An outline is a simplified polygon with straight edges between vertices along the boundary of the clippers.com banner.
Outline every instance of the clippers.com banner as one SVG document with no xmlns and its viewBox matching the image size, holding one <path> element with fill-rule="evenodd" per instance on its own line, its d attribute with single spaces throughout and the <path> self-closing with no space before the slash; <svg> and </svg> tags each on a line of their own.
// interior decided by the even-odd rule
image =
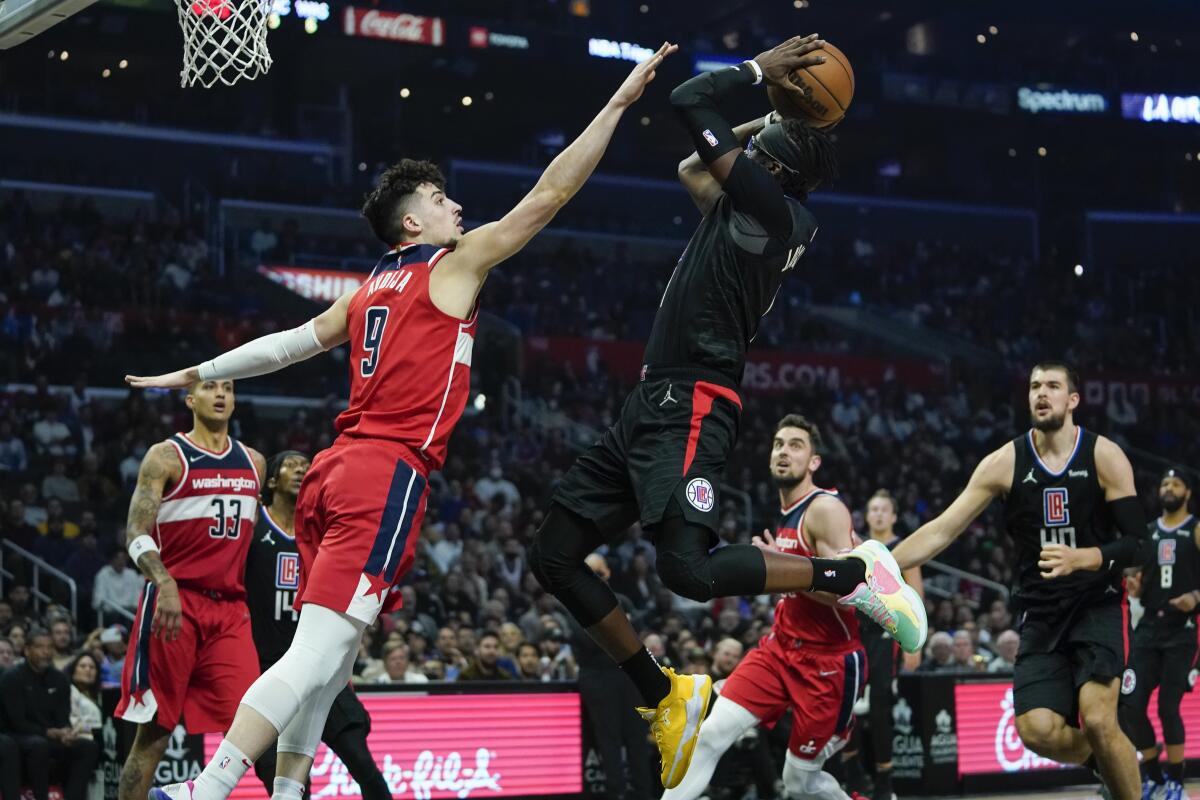
<svg viewBox="0 0 1200 800">
<path fill-rule="evenodd" d="M 954 688 L 957 711 L 959 775 L 1064 768 L 1062 764 L 1036 755 L 1022 744 L 1016 728 L 1011 683 L 960 683 Z M 1181 710 L 1186 728 L 1194 730 L 1200 725 L 1200 692 L 1184 694 Z M 1162 741 L 1161 727 L 1157 717 L 1157 689 L 1152 695 L 1149 703 L 1150 717 L 1158 741 Z M 1200 758 L 1200 737 L 1192 736 L 1186 741 L 1185 754 L 1188 759 Z"/>
<path fill-rule="evenodd" d="M 583 777 L 580 702 L 578 693 L 556 693 L 443 695 L 365 694 L 359 694 L 373 724 L 367 743 L 395 799 L 429 800 L 435 798 L 480 798 L 581 793 Z M 339 758 L 322 743 L 317 751 L 311 776 L 311 800 L 361 797 L 358 787 Z M 264 800 L 267 794 L 251 769 L 232 794 L 231 800 Z M 205 757 L 210 759 L 220 741 L 219 733 L 205 736 Z"/>
</svg>

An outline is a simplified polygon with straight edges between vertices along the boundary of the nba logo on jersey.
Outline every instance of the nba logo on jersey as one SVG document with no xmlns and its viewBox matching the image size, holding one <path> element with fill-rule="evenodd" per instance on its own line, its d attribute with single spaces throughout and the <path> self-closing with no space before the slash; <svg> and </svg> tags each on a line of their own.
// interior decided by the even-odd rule
<svg viewBox="0 0 1200 800">
<path fill-rule="evenodd" d="M 276 587 L 280 589 L 297 589 L 299 585 L 299 561 L 297 553 L 279 553 L 277 557 Z"/>
<path fill-rule="evenodd" d="M 1044 526 L 1049 527 L 1055 527 L 1069 524 L 1068 495 L 1068 489 L 1060 487 L 1044 488 Z"/>
<path fill-rule="evenodd" d="M 1175 563 L 1176 559 L 1176 540 L 1172 539 L 1159 540 L 1158 555 L 1158 563 L 1161 565 L 1170 565 Z"/>
</svg>

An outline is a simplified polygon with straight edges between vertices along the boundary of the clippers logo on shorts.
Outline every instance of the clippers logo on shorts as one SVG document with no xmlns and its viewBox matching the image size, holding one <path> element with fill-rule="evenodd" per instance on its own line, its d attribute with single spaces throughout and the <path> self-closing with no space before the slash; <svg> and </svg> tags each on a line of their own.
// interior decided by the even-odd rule
<svg viewBox="0 0 1200 800">
<path fill-rule="evenodd" d="M 277 589 L 297 589 L 299 585 L 299 558 L 297 553 L 278 553 L 277 558 L 275 584 Z"/>
<path fill-rule="evenodd" d="M 1136 672 L 1131 668 L 1127 668 L 1123 674 L 1121 684 L 1121 693 L 1125 695 L 1132 694 L 1136 686 Z"/>
<path fill-rule="evenodd" d="M 691 505 L 702 512 L 710 511 L 715 503 L 715 493 L 710 482 L 703 478 L 696 478 L 689 482 L 686 488 L 686 498 Z"/>
<path fill-rule="evenodd" d="M 1173 539 L 1165 539 L 1159 541 L 1158 550 L 1158 563 L 1161 565 L 1172 565 L 1176 563 L 1176 550 L 1177 540 Z"/>
<path fill-rule="evenodd" d="M 1068 525 L 1070 521 L 1068 505 L 1069 501 L 1068 489 L 1060 487 L 1050 487 L 1044 489 L 1043 505 L 1044 509 L 1044 526 L 1049 527 L 1055 527 Z"/>
</svg>

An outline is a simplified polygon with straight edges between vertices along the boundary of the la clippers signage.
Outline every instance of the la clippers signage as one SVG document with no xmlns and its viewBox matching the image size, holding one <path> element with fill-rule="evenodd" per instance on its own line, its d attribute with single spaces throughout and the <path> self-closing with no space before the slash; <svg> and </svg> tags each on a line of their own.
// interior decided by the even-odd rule
<svg viewBox="0 0 1200 800">
<path fill-rule="evenodd" d="M 578 693 L 424 695 L 363 693 L 360 697 L 373 722 L 367 743 L 395 799 L 423 800 L 578 794 L 583 790 L 583 770 L 580 702 Z M 311 773 L 311 800 L 361 797 L 360 790 L 340 759 L 322 743 L 318 748 Z M 266 792 L 251 770 L 230 795 L 233 800 L 264 800 Z M 205 755 L 210 759 L 220 741 L 220 734 L 209 734 L 205 741 Z"/>
<path fill-rule="evenodd" d="M 1035 770 L 1063 769 L 1069 766 L 1041 757 L 1025 747 L 1017 733 L 1011 683 L 960 683 L 954 688 L 957 708 L 958 766 L 960 775 L 995 773 L 1014 773 Z M 1185 695 L 1180 709 L 1187 727 L 1200 725 L 1200 694 L 1193 692 Z M 1155 711 L 1157 704 L 1157 689 L 1149 703 L 1151 721 L 1158 741 L 1162 741 L 1161 727 Z M 1185 745 L 1185 754 L 1188 759 L 1200 757 L 1200 741 L 1190 736 Z"/>
<path fill-rule="evenodd" d="M 354 7 L 346 7 L 343 16 L 343 30 L 346 35 L 381 39 L 399 42 L 437 46 L 443 46 L 445 39 L 445 22 L 440 18 Z"/>
</svg>

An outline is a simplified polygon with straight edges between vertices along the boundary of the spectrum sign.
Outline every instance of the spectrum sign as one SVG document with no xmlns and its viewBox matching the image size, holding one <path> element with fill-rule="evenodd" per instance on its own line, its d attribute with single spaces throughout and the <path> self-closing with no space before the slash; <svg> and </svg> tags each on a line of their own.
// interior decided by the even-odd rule
<svg viewBox="0 0 1200 800">
<path fill-rule="evenodd" d="M 1072 113 L 1105 113 L 1108 109 L 1108 102 L 1102 94 L 1091 92 L 1083 92 L 1061 89 L 1041 89 L 1033 87 L 1021 86 L 1017 93 L 1017 106 L 1023 110 L 1035 114 L 1045 112 Z"/>
<path fill-rule="evenodd" d="M 368 745 L 396 800 L 433 800 L 437 798 L 484 798 L 582 793 L 583 770 L 580 699 L 578 693 L 554 693 L 438 695 L 360 693 L 359 697 L 372 719 Z M 356 800 L 362 793 L 341 760 L 322 743 L 317 749 L 311 774 L 311 800 Z M 266 800 L 266 791 L 250 770 L 230 795 L 230 800 Z M 205 736 L 205 758 L 210 759 L 221 741 L 221 733 Z"/>
<path fill-rule="evenodd" d="M 1152 122 L 1163 122 L 1193 124 L 1200 124 L 1200 96 L 1192 95 L 1188 96 L 1180 95 L 1128 93 L 1122 94 L 1122 114 L 1123 118 Z"/>
</svg>

